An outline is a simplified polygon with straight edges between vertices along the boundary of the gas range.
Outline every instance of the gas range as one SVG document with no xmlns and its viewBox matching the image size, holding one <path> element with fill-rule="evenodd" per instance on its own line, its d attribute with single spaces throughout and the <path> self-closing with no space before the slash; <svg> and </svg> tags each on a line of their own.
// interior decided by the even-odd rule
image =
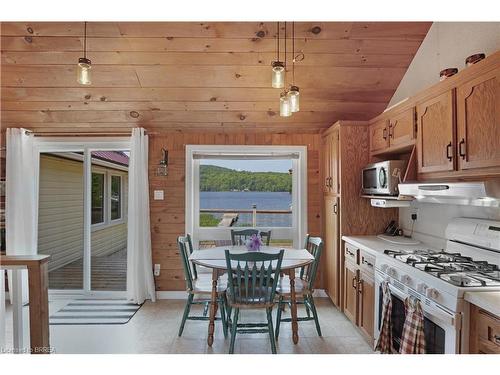
<svg viewBox="0 0 500 375">
<path fill-rule="evenodd" d="M 458 287 L 483 287 L 500 286 L 500 271 L 498 266 L 489 262 L 480 260 L 475 260 L 469 256 L 465 256 L 457 252 L 453 253 L 444 251 L 437 252 L 429 249 L 415 250 L 385 250 L 384 254 L 388 255 L 417 269 L 425 272 Z"/>
</svg>

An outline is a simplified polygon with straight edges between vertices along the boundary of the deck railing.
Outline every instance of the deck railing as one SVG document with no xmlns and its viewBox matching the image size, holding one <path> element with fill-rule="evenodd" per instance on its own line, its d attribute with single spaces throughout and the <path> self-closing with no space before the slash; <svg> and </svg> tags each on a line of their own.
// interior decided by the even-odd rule
<svg viewBox="0 0 500 375">
<path fill-rule="evenodd" d="M 257 209 L 257 205 L 253 205 L 252 209 L 223 209 L 219 208 L 205 209 L 200 209 L 200 214 L 204 213 L 209 214 L 222 214 L 222 218 L 218 225 L 219 226 L 233 226 L 238 221 L 239 214 L 252 214 L 252 220 L 251 227 L 257 227 L 257 214 L 278 215 L 291 215 L 293 210 L 283 210 L 261 209 Z"/>
</svg>

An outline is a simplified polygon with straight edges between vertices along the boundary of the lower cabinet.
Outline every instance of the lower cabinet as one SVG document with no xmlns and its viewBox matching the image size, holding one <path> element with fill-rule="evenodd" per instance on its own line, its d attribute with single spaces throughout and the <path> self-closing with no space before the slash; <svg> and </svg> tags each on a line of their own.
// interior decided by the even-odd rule
<svg viewBox="0 0 500 375">
<path fill-rule="evenodd" d="M 471 305 L 470 312 L 470 325 L 469 348 L 469 352 L 472 354 L 500 354 L 500 317 L 492 314 L 474 305 Z"/>
<path fill-rule="evenodd" d="M 340 300 L 339 285 L 340 265 L 339 260 L 340 256 L 339 247 L 339 201 L 338 197 L 332 196 L 325 196 L 325 225 L 328 229 L 325 234 L 325 242 L 324 259 L 326 275 L 325 276 L 325 285 L 328 295 L 334 304 L 339 307 L 341 306 Z"/>
<path fill-rule="evenodd" d="M 343 303 L 344 313 L 355 325 L 357 325 L 369 343 L 373 346 L 374 334 L 375 291 L 374 274 L 374 270 L 375 258 L 362 250 L 357 249 L 348 243 L 345 243 L 344 284 L 344 299 Z"/>
</svg>

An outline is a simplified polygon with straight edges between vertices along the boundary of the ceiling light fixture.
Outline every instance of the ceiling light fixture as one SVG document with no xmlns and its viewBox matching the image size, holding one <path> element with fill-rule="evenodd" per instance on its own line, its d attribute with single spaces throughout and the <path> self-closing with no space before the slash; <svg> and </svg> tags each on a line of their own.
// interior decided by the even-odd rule
<svg viewBox="0 0 500 375">
<path fill-rule="evenodd" d="M 290 98 L 288 94 L 288 90 L 285 89 L 280 95 L 280 116 L 283 117 L 290 117 L 292 114 L 290 102 Z M 284 62 L 284 71 L 286 71 L 287 53 L 287 28 L 286 21 L 284 27 L 285 36 L 284 38 L 285 42 L 284 55 L 285 55 Z M 285 86 L 286 82 L 286 77 L 284 76 L 283 88 Z"/>
<path fill-rule="evenodd" d="M 298 112 L 300 109 L 300 96 L 299 87 L 295 85 L 295 64 L 297 56 L 295 56 L 295 26 L 293 21 L 292 24 L 292 84 L 288 93 L 289 100 L 290 102 L 290 106 L 291 112 Z"/>
<path fill-rule="evenodd" d="M 277 22 L 277 49 L 276 47 L 277 53 L 276 60 L 272 62 L 272 88 L 284 88 L 285 84 L 285 67 L 284 63 L 280 61 L 280 24 L 281 23 Z M 286 44 L 286 39 L 285 42 Z"/>
<path fill-rule="evenodd" d="M 78 62 L 77 73 L 77 83 L 84 85 L 91 85 L 91 60 L 86 57 L 86 53 L 87 31 L 87 22 L 84 22 L 84 46 L 83 50 L 84 54 L 84 57 L 79 58 Z"/>
</svg>

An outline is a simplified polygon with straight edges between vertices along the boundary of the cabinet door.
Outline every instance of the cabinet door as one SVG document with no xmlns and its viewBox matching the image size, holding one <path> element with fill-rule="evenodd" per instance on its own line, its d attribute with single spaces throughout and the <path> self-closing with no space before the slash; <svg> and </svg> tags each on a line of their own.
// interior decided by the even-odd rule
<svg viewBox="0 0 500 375">
<path fill-rule="evenodd" d="M 322 138 L 323 154 L 322 162 L 323 170 L 323 193 L 330 193 L 330 167 L 331 143 L 328 136 Z"/>
<path fill-rule="evenodd" d="M 340 266 L 339 268 L 339 216 L 338 197 L 328 196 L 325 199 L 325 264 L 326 286 L 327 292 L 330 298 L 335 305 L 340 307 L 339 294 Z"/>
<path fill-rule="evenodd" d="M 359 329 L 369 338 L 373 341 L 374 335 L 374 315 L 375 293 L 374 278 L 366 273 L 361 272 L 359 276 L 358 289 L 359 298 L 358 321 Z"/>
<path fill-rule="evenodd" d="M 470 169 L 500 166 L 500 67 L 457 87 L 457 143 L 458 163 L 460 169 Z"/>
<path fill-rule="evenodd" d="M 345 262 L 344 283 L 344 314 L 355 324 L 357 324 L 357 311 L 358 293 L 357 289 L 358 277 L 358 271 L 356 265 L 355 265 L 348 261 Z"/>
<path fill-rule="evenodd" d="M 369 130 L 370 132 L 370 152 L 376 152 L 380 151 L 389 147 L 388 130 L 388 125 L 386 119 L 375 123 L 371 125 Z"/>
<path fill-rule="evenodd" d="M 339 167 L 338 169 L 339 161 L 339 133 L 340 132 L 336 131 L 331 134 L 330 145 L 331 145 L 330 158 L 330 171 L 332 179 L 331 180 L 330 192 L 336 194 L 339 192 Z"/>
<path fill-rule="evenodd" d="M 399 146 L 406 145 L 413 143 L 415 138 L 415 111 L 414 107 L 399 113 L 390 118 L 388 134 L 389 134 L 389 143 L 390 147 L 395 147 Z"/>
<path fill-rule="evenodd" d="M 417 135 L 418 173 L 449 171 L 454 170 L 454 141 L 453 137 L 454 121 L 454 96 L 451 90 L 422 103 L 417 106 L 417 124 L 418 126 Z"/>
</svg>

